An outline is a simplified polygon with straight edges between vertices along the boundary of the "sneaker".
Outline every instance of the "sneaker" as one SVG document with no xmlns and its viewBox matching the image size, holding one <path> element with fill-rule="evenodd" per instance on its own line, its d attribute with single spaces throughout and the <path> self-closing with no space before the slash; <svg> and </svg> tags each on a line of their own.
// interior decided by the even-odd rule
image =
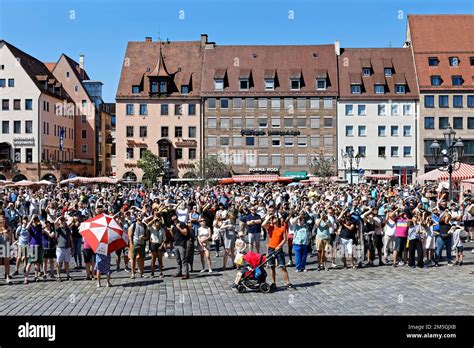
<svg viewBox="0 0 474 348">
<path fill-rule="evenodd" d="M 295 270 L 296 274 L 297 273 L 301 271 L 298 269 Z"/>
<path fill-rule="evenodd" d="M 288 261 L 286 265 L 287 266 L 292 266 L 293 265 L 291 261 Z"/>
<path fill-rule="evenodd" d="M 97 288 L 100 288 L 101 286 L 98 282 L 96 285 Z"/>
<path fill-rule="evenodd" d="M 218 258 L 219 257 L 219 253 L 216 252 L 215 257 Z"/>
<path fill-rule="evenodd" d="M 112 284 L 109 282 L 108 281 L 106 287 L 110 287 L 108 288 L 112 287 Z"/>
<path fill-rule="evenodd" d="M 208 272 L 211 273 L 214 271 L 211 269 L 209 269 Z"/>
<path fill-rule="evenodd" d="M 332 262 L 331 267 L 335 269 L 336 268 L 338 267 L 337 264 L 333 263 Z"/>
<path fill-rule="evenodd" d="M 69 275 L 68 275 L 66 279 L 66 280 L 71 281 L 74 279 Z"/>
<path fill-rule="evenodd" d="M 439 263 L 435 261 L 434 265 L 435 267 L 439 267 Z"/>
<path fill-rule="evenodd" d="M 171 257 L 175 257 L 175 253 L 173 251 L 171 254 Z"/>
<path fill-rule="evenodd" d="M 151 273 L 150 278 L 154 278 L 154 273 Z"/>
<path fill-rule="evenodd" d="M 132 274 L 130 278 L 133 279 L 135 279 L 135 274 Z"/>
<path fill-rule="evenodd" d="M 125 267 L 125 272 L 130 273 L 130 269 L 127 267 Z"/>
<path fill-rule="evenodd" d="M 230 287 L 232 289 L 233 289 L 237 288 L 237 284 L 233 283 Z"/>
<path fill-rule="evenodd" d="M 10 285 L 11 283 L 11 278 L 10 277 L 6 277 L 6 284 Z"/>
<path fill-rule="evenodd" d="M 307 271 L 307 269 L 304 269 L 301 271 L 306 273 Z"/>
<path fill-rule="evenodd" d="M 140 274 L 140 278 L 148 278 L 148 276 L 142 273 Z"/>
<path fill-rule="evenodd" d="M 448 265 L 449 266 L 453 266 L 453 263 L 452 262 L 448 262 L 447 266 Z"/>
<path fill-rule="evenodd" d="M 13 276 L 19 275 L 19 273 L 20 272 L 16 271 L 12 273 L 12 277 Z"/>
<path fill-rule="evenodd" d="M 272 283 L 270 286 L 270 291 L 276 291 L 277 289 L 277 287 L 275 283 Z"/>
<path fill-rule="evenodd" d="M 28 284 L 29 282 L 27 278 L 25 278 L 23 284 Z"/>
<path fill-rule="evenodd" d="M 200 272 L 201 273 L 203 273 L 207 270 L 204 269 L 203 268 Z"/>
<path fill-rule="evenodd" d="M 165 258 L 168 258 L 169 256 L 168 252 L 165 252 L 164 255 Z"/>
<path fill-rule="evenodd" d="M 392 265 L 392 267 L 397 267 L 397 263 L 394 262 Z"/>
<path fill-rule="evenodd" d="M 62 278 L 59 276 L 58 278 L 57 276 L 57 281 L 60 282 L 62 282 Z"/>
<path fill-rule="evenodd" d="M 402 261 L 401 261 L 397 264 L 400 266 L 404 266 L 406 264 Z"/>
<path fill-rule="evenodd" d="M 159 277 L 159 278 L 163 278 L 164 277 L 162 272 L 160 272 Z"/>
<path fill-rule="evenodd" d="M 286 285 L 287 289 L 295 290 L 295 287 L 290 283 L 289 283 Z"/>
</svg>

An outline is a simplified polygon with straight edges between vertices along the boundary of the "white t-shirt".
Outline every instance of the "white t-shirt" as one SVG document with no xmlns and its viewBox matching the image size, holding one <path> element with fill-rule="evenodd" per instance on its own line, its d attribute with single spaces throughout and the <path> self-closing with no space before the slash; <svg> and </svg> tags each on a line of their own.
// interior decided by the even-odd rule
<svg viewBox="0 0 474 348">
<path fill-rule="evenodd" d="M 391 219 L 389 219 L 386 224 L 385 227 L 385 235 L 388 236 L 393 236 L 395 235 L 396 227 L 396 222 Z"/>
</svg>

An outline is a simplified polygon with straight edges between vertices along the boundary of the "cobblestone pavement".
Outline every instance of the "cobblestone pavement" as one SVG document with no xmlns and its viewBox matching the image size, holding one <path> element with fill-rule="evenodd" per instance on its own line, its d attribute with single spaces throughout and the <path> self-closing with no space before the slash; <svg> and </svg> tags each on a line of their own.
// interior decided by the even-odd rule
<svg viewBox="0 0 474 348">
<path fill-rule="evenodd" d="M 13 285 L 5 285 L 2 272 L 0 286 L 0 315 L 175 315 L 463 315 L 474 314 L 474 275 L 469 274 L 474 268 L 474 254 L 470 253 L 473 243 L 465 245 L 465 261 L 463 266 L 448 267 L 445 262 L 438 268 L 413 269 L 409 267 L 394 268 L 390 266 L 358 269 L 316 271 L 315 256 L 309 258 L 308 273 L 295 273 L 293 266 L 289 268 L 290 281 L 296 286 L 296 290 L 286 290 L 281 275 L 277 274 L 278 291 L 270 294 L 254 293 L 239 294 L 229 286 L 234 278 L 236 270 L 218 271 L 222 264 L 222 256 L 218 258 L 213 257 L 214 273 L 192 273 L 189 281 L 171 277 L 176 271 L 174 258 L 165 259 L 165 278 L 144 278 L 132 280 L 129 273 L 122 271 L 112 273 L 113 288 L 96 288 L 95 282 L 84 280 L 85 276 L 82 271 L 71 272 L 75 280 L 60 282 L 50 280 L 22 285 L 22 276 L 15 276 Z M 196 269 L 201 270 L 200 257 L 196 254 L 194 264 Z M 149 274 L 149 260 L 146 268 Z"/>
</svg>

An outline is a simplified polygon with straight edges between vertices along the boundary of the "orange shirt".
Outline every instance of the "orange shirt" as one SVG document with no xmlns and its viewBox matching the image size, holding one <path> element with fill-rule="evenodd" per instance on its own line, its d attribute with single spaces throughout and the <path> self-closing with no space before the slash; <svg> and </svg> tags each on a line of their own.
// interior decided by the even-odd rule
<svg viewBox="0 0 474 348">
<path fill-rule="evenodd" d="M 285 224 L 280 227 L 278 227 L 274 225 L 270 225 L 267 230 L 269 235 L 269 238 L 268 247 L 271 248 L 275 249 L 283 240 L 286 232 L 286 224 Z"/>
</svg>

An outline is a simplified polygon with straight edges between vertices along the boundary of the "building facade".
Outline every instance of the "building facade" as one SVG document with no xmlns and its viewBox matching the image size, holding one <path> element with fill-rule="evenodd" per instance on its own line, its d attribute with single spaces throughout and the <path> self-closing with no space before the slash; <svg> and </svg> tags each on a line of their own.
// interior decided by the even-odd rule
<svg viewBox="0 0 474 348">
<path fill-rule="evenodd" d="M 62 84 L 64 88 L 76 104 L 78 116 L 75 119 L 75 137 L 76 159 L 80 159 L 84 163 L 90 164 L 91 171 L 87 176 L 93 176 L 98 174 L 98 149 L 100 146 L 98 142 L 99 132 L 97 133 L 100 108 L 102 102 L 101 93 L 102 83 L 97 81 L 91 81 L 84 68 L 84 55 L 80 56 L 79 63 L 63 53 L 57 62 L 47 64 L 52 68 L 51 70 L 54 75 Z"/>
<path fill-rule="evenodd" d="M 335 45 L 291 46 L 218 46 L 208 43 L 204 52 L 203 71 L 203 81 L 201 93 L 203 105 L 203 146 L 205 155 L 209 157 L 215 156 L 229 165 L 234 174 L 263 173 L 275 173 L 281 175 L 289 175 L 308 171 L 309 164 L 313 156 L 323 155 L 335 164 L 336 140 L 336 125 L 337 69 Z"/>
<path fill-rule="evenodd" d="M 15 47 L 2 39 L 0 43 L 0 98 L 2 102 L 2 107 L 0 113 L 1 130 L 0 149 L 0 179 L 17 180 L 39 180 L 44 179 L 54 181 L 67 177 L 70 172 L 76 170 L 85 170 L 80 166 L 75 165 L 73 161 L 75 157 L 74 135 L 76 108 L 74 102 L 62 85 L 47 68 L 45 64 Z"/>
<path fill-rule="evenodd" d="M 441 146 L 445 146 L 442 133 L 449 125 L 456 131 L 456 137 L 461 137 L 465 147 L 465 155 L 462 162 L 474 164 L 474 42 L 473 38 L 474 26 L 474 15 L 409 15 L 408 20 L 406 46 L 410 48 L 416 69 L 416 73 L 420 96 L 420 116 L 418 120 L 418 132 L 419 152 L 418 156 L 420 175 L 437 167 L 429 149 L 431 144 L 436 138 Z"/>
<path fill-rule="evenodd" d="M 125 53 L 116 100 L 116 165 L 116 177 L 141 181 L 143 173 L 136 165 L 144 150 L 150 150 L 169 163 L 169 177 L 182 177 L 193 170 L 195 164 L 200 158 L 201 111 L 200 94 L 203 45 L 201 41 L 177 42 L 156 42 L 148 37 L 142 42 L 129 42 Z"/>
<path fill-rule="evenodd" d="M 417 159 L 416 125 L 418 102 L 418 95 L 414 67 L 410 50 L 406 48 L 365 48 L 361 49 L 343 49 L 338 61 L 339 71 L 339 86 L 340 90 L 338 102 L 338 175 L 350 181 L 350 169 L 348 163 L 343 160 L 343 153 L 347 153 L 350 145 L 354 150 L 354 155 L 359 157 L 359 166 L 365 175 L 384 174 L 394 175 L 402 183 L 412 183 L 417 169 Z M 361 175 L 357 172 L 354 163 L 353 182 L 357 182 Z"/>
</svg>

